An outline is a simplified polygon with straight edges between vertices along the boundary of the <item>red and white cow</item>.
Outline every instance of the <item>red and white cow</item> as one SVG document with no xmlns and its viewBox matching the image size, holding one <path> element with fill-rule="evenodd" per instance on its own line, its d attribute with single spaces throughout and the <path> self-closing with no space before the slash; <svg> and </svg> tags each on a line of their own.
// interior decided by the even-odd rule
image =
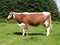
<svg viewBox="0 0 60 45">
<path fill-rule="evenodd" d="M 24 36 L 26 32 L 26 35 L 28 35 L 28 25 L 36 26 L 40 24 L 44 24 L 46 28 L 47 32 L 46 36 L 48 36 L 50 34 L 51 26 L 51 13 L 49 12 L 30 12 L 32 13 L 28 12 L 18 13 L 14 12 L 10 12 L 10 13 L 7 18 L 7 20 L 10 20 L 15 19 L 17 21 L 19 26 L 21 26 L 22 30 L 23 28 L 23 32 L 22 36 Z"/>
</svg>

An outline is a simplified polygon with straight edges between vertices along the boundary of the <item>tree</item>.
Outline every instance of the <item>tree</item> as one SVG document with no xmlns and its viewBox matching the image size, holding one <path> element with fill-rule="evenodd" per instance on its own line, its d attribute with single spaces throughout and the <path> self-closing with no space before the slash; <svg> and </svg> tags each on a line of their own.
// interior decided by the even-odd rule
<svg viewBox="0 0 60 45">
<path fill-rule="evenodd" d="M 9 12 L 13 11 L 18 12 L 45 12 L 43 11 L 51 12 L 52 18 L 52 20 L 56 21 L 60 20 L 59 12 L 56 4 L 54 0 L 0 0 L 0 18 L 4 18 L 8 16 Z"/>
</svg>

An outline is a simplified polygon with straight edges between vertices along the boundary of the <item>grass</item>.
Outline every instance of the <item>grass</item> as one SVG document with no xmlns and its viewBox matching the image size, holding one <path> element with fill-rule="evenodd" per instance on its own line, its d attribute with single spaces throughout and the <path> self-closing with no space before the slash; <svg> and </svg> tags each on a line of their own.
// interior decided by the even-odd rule
<svg viewBox="0 0 60 45">
<path fill-rule="evenodd" d="M 39 25 L 40 26 L 35 27 L 31 26 L 29 26 L 29 36 L 22 37 L 21 35 L 22 29 L 15 23 L 11 23 L 7 22 L 9 23 L 4 22 L 2 23 L 1 21 L 0 26 L 0 45 L 60 45 L 60 23 L 53 23 L 53 28 L 50 35 L 48 37 L 44 35 L 46 32 L 44 27 Z"/>
</svg>

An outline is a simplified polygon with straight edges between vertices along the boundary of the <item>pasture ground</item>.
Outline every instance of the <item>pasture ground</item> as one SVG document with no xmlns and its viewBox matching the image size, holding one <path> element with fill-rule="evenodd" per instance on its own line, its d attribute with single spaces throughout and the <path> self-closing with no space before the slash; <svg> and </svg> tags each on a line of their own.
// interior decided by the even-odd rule
<svg viewBox="0 0 60 45">
<path fill-rule="evenodd" d="M 50 35 L 47 37 L 46 35 L 45 37 L 46 31 L 44 27 L 39 25 L 40 26 L 35 27 L 33 26 L 29 26 L 29 35 L 27 36 L 22 37 L 21 35 L 22 33 L 22 29 L 15 23 L 11 23 L 7 22 L 9 23 L 3 22 L 1 22 L 0 25 L 0 45 L 60 45 L 60 23 L 53 23 L 52 25 L 53 27 L 51 28 L 53 28 Z"/>
</svg>

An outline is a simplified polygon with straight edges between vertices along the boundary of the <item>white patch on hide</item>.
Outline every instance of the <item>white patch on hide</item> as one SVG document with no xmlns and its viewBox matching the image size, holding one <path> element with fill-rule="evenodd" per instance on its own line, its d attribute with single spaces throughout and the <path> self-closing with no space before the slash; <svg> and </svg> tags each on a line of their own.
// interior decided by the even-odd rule
<svg viewBox="0 0 60 45">
<path fill-rule="evenodd" d="M 46 16 L 50 14 L 49 12 L 42 12 L 42 14 L 46 15 Z"/>
<path fill-rule="evenodd" d="M 11 12 L 14 14 L 12 14 L 14 19 L 15 19 L 15 12 Z"/>
<path fill-rule="evenodd" d="M 7 18 L 9 18 L 7 19 L 11 18 L 12 15 L 9 15 Z"/>
<path fill-rule="evenodd" d="M 47 27 L 48 26 L 48 22 L 47 19 L 44 23 L 46 26 Z"/>
<path fill-rule="evenodd" d="M 14 13 L 17 14 L 42 14 L 39 12 L 24 12 L 22 13 Z"/>
<path fill-rule="evenodd" d="M 37 14 L 35 13 L 24 12 L 22 13 L 15 13 L 18 14 Z"/>
<path fill-rule="evenodd" d="M 23 23 L 19 24 L 18 24 L 21 28 L 25 28 L 25 24 Z"/>
</svg>

